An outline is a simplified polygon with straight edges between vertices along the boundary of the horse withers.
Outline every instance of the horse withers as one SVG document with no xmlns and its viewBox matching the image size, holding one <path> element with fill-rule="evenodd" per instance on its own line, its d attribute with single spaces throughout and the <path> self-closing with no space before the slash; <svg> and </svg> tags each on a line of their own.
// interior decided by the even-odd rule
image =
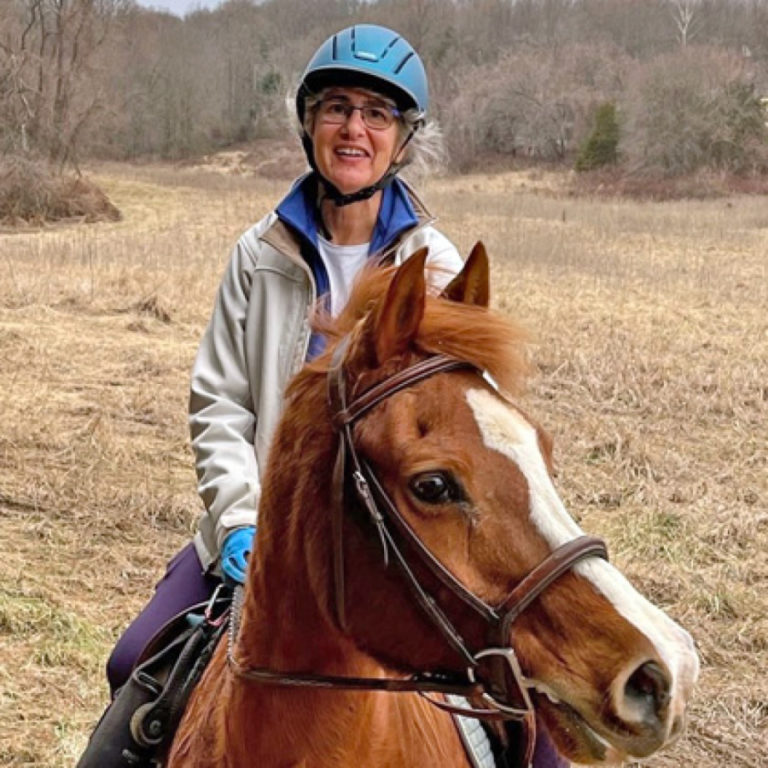
<svg viewBox="0 0 768 768">
<path fill-rule="evenodd" d="M 493 724 L 508 716 L 532 727 L 534 711 L 563 757 L 582 764 L 614 764 L 652 754 L 682 731 L 687 702 L 699 670 L 691 636 L 636 592 L 605 556 L 603 542 L 585 537 L 564 507 L 552 483 L 551 440 L 512 398 L 521 392 L 527 371 L 523 331 L 488 308 L 488 264 L 483 247 L 476 245 L 463 270 L 440 297 L 430 295 L 424 273 L 425 252 L 417 253 L 400 267 L 367 271 L 338 320 L 324 320 L 329 351 L 299 372 L 286 393 L 284 413 L 274 439 L 261 502 L 256 550 L 251 560 L 243 607 L 229 643 L 221 644 L 191 700 L 169 756 L 169 768 L 304 766 L 311 768 L 470 765 L 442 693 L 464 692 L 468 708 Z"/>
</svg>

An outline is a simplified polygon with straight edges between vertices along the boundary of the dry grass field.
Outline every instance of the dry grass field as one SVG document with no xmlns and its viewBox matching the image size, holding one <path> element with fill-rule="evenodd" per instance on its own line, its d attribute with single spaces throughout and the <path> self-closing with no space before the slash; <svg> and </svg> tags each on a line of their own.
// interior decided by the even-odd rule
<svg viewBox="0 0 768 768">
<path fill-rule="evenodd" d="M 758 196 L 659 204 L 574 198 L 560 192 L 562 178 L 529 172 L 435 180 L 424 189 L 444 228 L 465 253 L 477 237 L 485 241 L 494 264 L 494 303 L 525 322 L 538 337 L 534 351 L 539 371 L 527 405 L 555 435 L 560 489 L 566 503 L 587 530 L 607 537 L 613 559 L 645 593 L 693 632 L 703 660 L 702 674 L 685 739 L 647 765 L 763 768 L 768 757 L 768 204 Z M 0 644 L 0 766 L 72 766 L 107 698 L 102 666 L 116 636 L 144 602 L 166 561 L 187 538 L 199 510 L 185 417 L 188 372 L 230 247 L 241 230 L 276 203 L 287 183 L 189 170 L 101 167 L 95 175 L 124 215 L 122 222 L 0 234 Z"/>
</svg>

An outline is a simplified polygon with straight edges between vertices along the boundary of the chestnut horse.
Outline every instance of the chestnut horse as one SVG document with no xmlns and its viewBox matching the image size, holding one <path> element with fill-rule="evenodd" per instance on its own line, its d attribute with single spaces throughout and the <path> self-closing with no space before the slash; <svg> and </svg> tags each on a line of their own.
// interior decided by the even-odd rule
<svg viewBox="0 0 768 768">
<path fill-rule="evenodd" d="M 552 557 L 585 539 L 556 493 L 551 477 L 551 441 L 512 401 L 526 378 L 524 333 L 488 308 L 488 263 L 482 246 L 476 246 L 462 272 L 439 298 L 428 293 L 424 272 L 425 252 L 416 253 L 399 268 L 371 270 L 361 277 L 343 314 L 324 326 L 330 350 L 298 374 L 287 390 L 284 413 L 273 443 L 260 508 L 256 552 L 252 555 L 239 628 L 228 649 L 222 642 L 191 700 L 169 756 L 169 768 L 229 768 L 295 766 L 319 768 L 470 765 L 450 715 L 416 693 L 374 690 L 378 681 L 431 673 L 466 682 L 467 659 L 436 617 L 437 611 L 478 659 L 487 645 L 487 624 L 476 607 L 504 605 L 511 590 L 544 563 L 550 576 L 506 629 L 500 644 L 513 648 L 523 672 L 519 679 L 562 756 L 583 764 L 615 763 L 651 754 L 679 734 L 699 665 L 690 635 L 637 593 L 613 566 L 595 552 L 578 555 L 553 575 Z M 383 536 L 375 511 L 368 517 L 349 480 L 340 494 L 334 474 L 342 432 L 348 427 L 351 450 L 370 468 L 403 524 Z M 393 390 L 346 422 L 329 407 L 328 376 L 337 367 L 338 383 L 352 401 L 438 354 L 460 361 Z M 331 690 L 311 684 L 314 677 L 368 679 L 371 690 Z M 399 543 L 423 592 L 419 599 L 400 565 L 381 556 Z M 442 567 L 458 586 L 459 593 L 435 575 Z M 422 545 L 429 554 L 419 559 L 413 552 Z M 419 544 L 407 539 L 402 531 L 411 530 Z"/>
</svg>

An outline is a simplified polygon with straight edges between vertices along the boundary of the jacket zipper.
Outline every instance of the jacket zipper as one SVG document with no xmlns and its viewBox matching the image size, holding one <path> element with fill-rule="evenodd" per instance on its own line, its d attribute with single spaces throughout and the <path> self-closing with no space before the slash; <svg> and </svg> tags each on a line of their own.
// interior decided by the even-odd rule
<svg viewBox="0 0 768 768">
<path fill-rule="evenodd" d="M 271 228 L 270 226 L 259 239 L 276 250 L 290 261 L 298 265 L 309 279 L 309 299 L 304 306 L 306 310 L 293 346 L 298 347 L 301 354 L 296 354 L 292 362 L 290 374 L 294 375 L 303 367 L 309 347 L 311 332 L 308 319 L 310 310 L 316 300 L 316 289 L 311 271 L 308 266 L 301 260 L 296 258 L 296 254 L 287 251 L 269 239 L 265 239 L 264 235 L 268 233 Z M 381 254 L 380 259 L 383 261 L 394 255 L 407 237 L 410 238 L 424 228 L 435 223 L 437 217 L 427 216 L 413 228 L 399 237 Z"/>
</svg>

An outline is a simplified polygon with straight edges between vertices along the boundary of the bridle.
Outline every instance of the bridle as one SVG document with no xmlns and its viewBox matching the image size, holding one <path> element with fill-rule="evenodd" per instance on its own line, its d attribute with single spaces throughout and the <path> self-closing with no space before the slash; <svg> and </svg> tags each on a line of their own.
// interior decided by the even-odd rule
<svg viewBox="0 0 768 768">
<path fill-rule="evenodd" d="M 332 479 L 332 503 L 333 573 L 336 617 L 340 627 L 346 630 L 346 606 L 344 552 L 345 486 L 353 484 L 358 499 L 377 531 L 386 568 L 393 561 L 398 567 L 415 600 L 446 641 L 468 665 L 465 677 L 425 672 L 405 679 L 348 677 L 279 672 L 263 668 L 243 667 L 234 658 L 232 641 L 238 626 L 233 622 L 228 661 L 238 677 L 272 684 L 362 690 L 417 691 L 433 704 L 448 711 L 482 719 L 522 721 L 527 732 L 526 764 L 530 763 L 535 739 L 535 714 L 529 691 L 533 683 L 523 675 L 514 651 L 508 643 L 513 622 L 543 591 L 581 560 L 595 556 L 607 559 L 607 551 L 603 540 L 583 535 L 555 549 L 549 556 L 522 579 L 504 600 L 494 607 L 467 589 L 428 549 L 401 514 L 364 456 L 360 455 L 353 441 L 353 426 L 376 405 L 400 391 L 434 375 L 459 370 L 473 371 L 492 384 L 482 371 L 470 363 L 441 355 L 431 356 L 387 378 L 349 401 L 344 363 L 349 340 L 348 336 L 336 347 L 328 374 L 328 400 L 339 441 Z M 449 617 L 418 579 L 403 544 L 442 586 L 482 618 L 486 625 L 486 648 L 473 651 Z M 456 707 L 427 695 L 436 692 L 455 694 L 482 701 L 482 707 Z"/>
</svg>

